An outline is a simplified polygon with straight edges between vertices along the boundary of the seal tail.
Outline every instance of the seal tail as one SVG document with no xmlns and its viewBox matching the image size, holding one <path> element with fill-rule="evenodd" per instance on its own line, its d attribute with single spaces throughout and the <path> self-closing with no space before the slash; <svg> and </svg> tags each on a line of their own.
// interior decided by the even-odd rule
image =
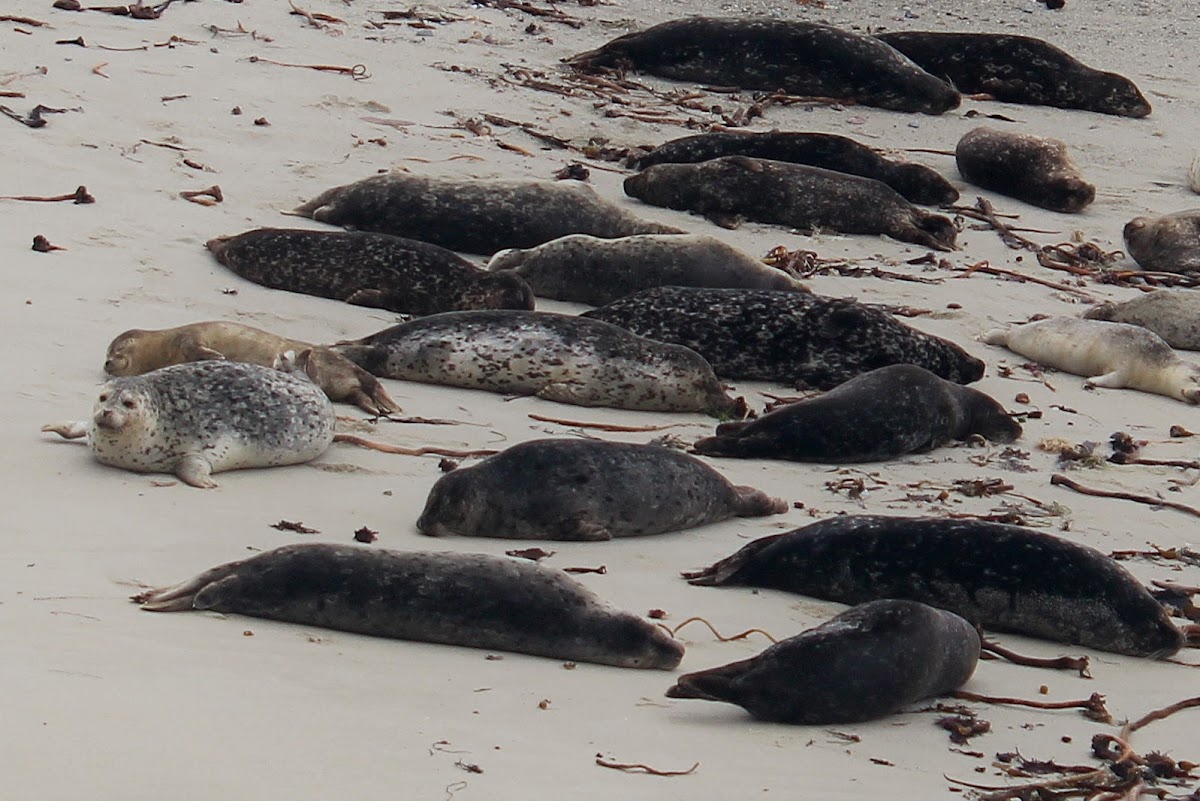
<svg viewBox="0 0 1200 801">
<path fill-rule="evenodd" d="M 229 242 L 235 237 L 230 235 L 213 238 L 207 241 L 205 246 L 220 263 L 227 266 L 227 261 L 224 255 L 229 245 Z"/>
<path fill-rule="evenodd" d="M 722 586 L 728 584 L 743 584 L 747 577 L 740 575 L 743 568 L 762 550 L 766 548 L 785 534 L 779 534 L 761 538 L 748 544 L 732 555 L 715 563 L 709 567 L 698 571 L 685 571 L 680 574 L 691 584 L 697 586 Z"/>
<path fill-rule="evenodd" d="M 323 207 L 327 206 L 339 198 L 344 192 L 346 187 L 340 186 L 326 190 L 316 197 L 294 208 L 289 216 L 301 216 L 319 220 L 319 213 Z"/>
<path fill-rule="evenodd" d="M 952 221 L 943 215 L 930 213 L 914 209 L 917 213 L 913 221 L 916 231 L 913 239 L 916 243 L 942 251 L 953 251 L 957 250 L 956 240 L 957 232 Z"/>
<path fill-rule="evenodd" d="M 706 670 L 683 675 L 678 678 L 676 684 L 665 691 L 668 698 L 686 698 L 735 703 L 740 696 L 733 684 L 750 669 L 754 659 L 749 659 Z"/>
<path fill-rule="evenodd" d="M 148 590 L 130 597 L 133 602 L 140 604 L 143 611 L 164 612 L 189 611 L 205 607 L 196 606 L 195 599 L 200 592 L 215 582 L 233 575 L 243 562 L 239 561 L 215 567 L 179 584 L 168 587 Z"/>
<path fill-rule="evenodd" d="M 762 491 L 749 486 L 734 486 L 734 490 L 737 496 L 735 508 L 738 517 L 759 517 L 785 513 L 788 508 L 788 503 L 781 498 L 773 497 Z"/>
</svg>

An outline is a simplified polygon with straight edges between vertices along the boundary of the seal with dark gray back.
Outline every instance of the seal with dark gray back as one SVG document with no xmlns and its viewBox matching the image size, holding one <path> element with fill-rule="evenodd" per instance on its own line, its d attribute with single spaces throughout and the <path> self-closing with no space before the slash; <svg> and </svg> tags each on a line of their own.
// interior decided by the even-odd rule
<svg viewBox="0 0 1200 801">
<path fill-rule="evenodd" d="M 855 463 L 886 460 L 912 453 L 928 451 L 952 441 L 979 435 L 998 443 L 1013 442 L 1023 429 L 993 398 L 979 391 L 943 379 L 922 368 L 904 363 L 876 369 L 851 379 L 820 396 L 787 405 L 755 420 L 720 424 L 715 436 L 695 442 L 694 450 L 701 455 L 783 459 L 806 462 Z"/>
<path fill-rule="evenodd" d="M 533 309 L 534 293 L 522 279 L 510 272 L 488 273 L 444 247 L 386 234 L 263 228 L 237 235 L 214 238 L 205 244 L 219 262 L 242 277 L 267 287 L 335 299 L 358 305 L 385 309 L 396 313 L 420 315 L 468 309 Z"/>
<path fill-rule="evenodd" d="M 1172 348 L 1191 350 L 1200 350 L 1200 293 L 1192 289 L 1158 289 L 1151 292 L 1138 294 L 1130 300 L 1118 303 L 1109 303 L 1094 305 L 1085 315 L 1085 319 L 1131 324 L 1145 328 L 1162 338 Z"/>
<path fill-rule="evenodd" d="M 794 724 L 819 725 L 861 722 L 885 717 L 916 701 L 957 690 L 973 675 L 982 645 L 974 627 L 956 614 L 911 601 L 888 599 L 854 606 L 819 626 L 775 644 L 753 658 L 681 676 L 665 695 L 672 698 L 692 698 L 737 704 L 760 720 Z"/>
<path fill-rule="evenodd" d="M 720 473 L 694 457 L 663 446 L 571 439 L 541 439 L 516 445 L 471 467 L 457 469 L 441 477 L 431 490 L 416 528 L 431 537 L 452 534 L 481 537 L 589 541 L 678 531 L 737 517 L 764 516 L 786 512 L 789 504 L 751 487 L 731 485 Z"/>
<path fill-rule="evenodd" d="M 1184 638 L 1157 600 L 1115 560 L 1094 549 L 1062 538 L 1017 526 L 977 520 L 846 515 L 824 520 L 787 533 L 758 539 L 708 568 L 683 575 L 700 586 L 747 586 L 777 589 L 851 605 L 886 598 L 914 600 L 952 612 L 985 629 L 1005 631 L 1134 656 L 1162 658 L 1179 651 Z"/>
<path fill-rule="evenodd" d="M 176 586 L 147 591 L 133 598 L 149 611 L 163 612 L 203 610 L 238 614 L 373 636 L 499 650 L 624 667 L 671 670 L 679 664 L 684 648 L 655 624 L 609 605 L 566 573 L 530 561 L 482 554 L 409 552 L 318 543 L 285 546 L 213 568 Z"/>
<path fill-rule="evenodd" d="M 968 132 L 958 143 L 955 153 L 958 169 L 966 180 L 982 188 L 1000 193 L 1052 211 L 1072 213 L 1080 212 L 1095 199 L 1095 187 L 1084 179 L 1069 156 L 1065 142 L 1050 138 L 980 127 Z"/>
<path fill-rule="evenodd" d="M 415 239 L 459 251 L 490 256 L 503 248 L 529 248 L 566 235 L 581 233 L 607 238 L 647 233 L 683 233 L 679 229 L 638 218 L 600 197 L 590 186 L 574 181 L 551 181 L 439 178 L 396 172 L 374 176 L 326 191 L 295 209 L 295 214 L 334 225 Z"/>
<path fill-rule="evenodd" d="M 577 68 L 591 70 L 599 68 L 634 69 L 667 78 L 755 90 L 831 98 L 900 111 L 939 114 L 959 106 L 961 97 L 950 85 L 926 72 L 899 52 L 869 36 L 821 23 L 746 17 L 690 17 L 664 23 L 614 39 L 599 48 L 565 60 Z"/>
<path fill-rule="evenodd" d="M 892 315 L 849 298 L 831 298 L 812 294 L 761 290 L 730 290 L 668 287 L 648 290 L 585 313 L 581 316 L 612 323 L 650 339 L 682 345 L 701 354 L 721 377 L 733 380 L 761 380 L 826 391 L 860 374 L 892 364 L 915 364 L 955 383 L 972 383 L 983 376 L 984 363 L 952 342 L 919 331 L 896 320 Z"/>
<path fill-rule="evenodd" d="M 624 180 L 625 193 L 650 204 L 701 214 L 727 228 L 745 219 L 806 230 L 821 229 L 853 234 L 888 235 L 896 239 L 944 251 L 954 250 L 957 232 L 951 219 L 916 207 L 889 186 L 877 180 L 805 165 L 739 156 L 728 156 L 693 164 L 658 164 Z"/>
<path fill-rule="evenodd" d="M 877 38 L 899 51 L 932 74 L 947 81 L 963 93 L 987 93 L 998 101 L 1084 110 L 1130 117 L 1143 117 L 1151 113 L 1151 106 L 1133 82 L 1119 74 L 1092 69 L 1057 47 L 1037 38 L 1007 34 L 903 31 L 876 34 Z"/>
<path fill-rule="evenodd" d="M 634 159 L 637 167 L 643 169 L 662 163 L 694 163 L 726 156 L 738 155 L 808 165 L 878 180 L 886 184 L 911 202 L 928 205 L 945 205 L 958 201 L 959 193 L 939 172 L 921 164 L 891 161 L 874 149 L 847 137 L 826 133 L 777 131 L 757 133 L 723 131 L 695 135 L 671 140 Z"/>
<path fill-rule="evenodd" d="M 1155 217 L 1138 216 L 1125 225 L 1123 235 L 1129 254 L 1143 270 L 1180 273 L 1200 271 L 1200 209 L 1190 209 Z"/>
</svg>

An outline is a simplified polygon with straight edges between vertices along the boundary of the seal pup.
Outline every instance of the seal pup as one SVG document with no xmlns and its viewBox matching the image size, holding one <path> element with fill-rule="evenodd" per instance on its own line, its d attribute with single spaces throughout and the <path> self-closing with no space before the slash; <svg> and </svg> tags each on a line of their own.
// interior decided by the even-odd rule
<svg viewBox="0 0 1200 801">
<path fill-rule="evenodd" d="M 499 538 L 596 541 L 677 531 L 738 517 L 764 516 L 786 512 L 789 504 L 751 487 L 733 485 L 714 469 L 693 457 L 664 446 L 570 439 L 541 439 L 518 444 L 471 467 L 460 468 L 442 476 L 433 487 L 416 525 L 421 533 L 432 536 L 457 535 Z"/>
<path fill-rule="evenodd" d="M 777 589 L 851 605 L 884 598 L 912 600 L 948 610 L 985 629 L 1011 632 L 1133 656 L 1167 657 L 1183 646 L 1183 635 L 1144 586 L 1114 560 L 1099 551 L 1062 538 L 1017 526 L 976 520 L 848 515 L 831 518 L 782 534 L 761 538 L 704 570 L 682 574 L 693 584 L 703 586 L 735 585 Z"/>
<path fill-rule="evenodd" d="M 1157 334 L 1136 325 L 1066 317 L 1052 317 L 1004 329 L 995 329 L 985 334 L 983 340 L 986 344 L 999 345 L 1040 364 L 1087 378 L 1085 384 L 1090 387 L 1129 388 L 1163 395 L 1194 404 L 1200 403 L 1200 366 L 1183 360 Z"/>
<path fill-rule="evenodd" d="M 1133 82 L 1119 74 L 1092 69 L 1057 47 L 1034 37 L 1008 34 L 904 31 L 875 34 L 877 38 L 899 51 L 930 73 L 948 82 L 962 93 L 985 93 L 1002 102 L 1085 110 L 1107 114 L 1139 118 L 1151 114 L 1151 106 Z"/>
<path fill-rule="evenodd" d="M 803 462 L 856 463 L 888 460 L 911 453 L 930 451 L 953 440 L 962 440 L 977 434 L 993 442 L 1009 443 L 1021 435 L 1022 428 L 994 399 L 982 392 L 945 380 L 918 366 L 898 363 L 859 375 L 818 397 L 786 405 L 752 421 L 720 424 L 715 436 L 697 441 L 693 451 L 702 455 L 784 459 Z"/>
<path fill-rule="evenodd" d="M 924 165 L 887 159 L 874 149 L 849 138 L 827 133 L 778 131 L 755 133 L 724 131 L 688 136 L 668 141 L 634 160 L 639 170 L 661 163 L 694 163 L 726 156 L 738 155 L 807 165 L 878 180 L 886 184 L 911 202 L 926 205 L 948 205 L 958 200 L 959 192 L 938 172 Z"/>
<path fill-rule="evenodd" d="M 104 368 L 109 375 L 120 377 L 138 375 L 167 366 L 202 360 L 226 360 L 251 363 L 272 368 L 285 353 L 294 352 L 296 366 L 324 391 L 332 401 L 353 403 L 371 414 L 384 415 L 400 411 L 399 407 L 375 377 L 334 351 L 272 334 L 243 324 L 225 321 L 205 321 L 167 329 L 152 330 L 132 329 L 117 336 L 108 346 Z"/>
<path fill-rule="evenodd" d="M 264 228 L 233 236 L 216 237 L 205 244 L 216 260 L 242 277 L 266 287 L 302 293 L 405 314 L 421 315 L 460 310 L 496 308 L 534 309 L 534 295 L 526 283 L 511 272 L 487 273 L 451 251 L 436 245 L 384 234 Z"/>
<path fill-rule="evenodd" d="M 559 237 L 579 233 L 608 238 L 647 233 L 683 233 L 678 228 L 642 220 L 600 197 L 590 186 L 573 181 L 492 180 L 439 178 L 395 172 L 370 177 L 351 184 L 332 188 L 298 207 L 293 213 L 333 225 L 417 239 L 457 251 L 488 256 L 503 248 L 530 248 Z"/>
<path fill-rule="evenodd" d="M 332 348 L 376 376 L 510 394 L 529 395 L 561 403 L 649 411 L 700 412 L 720 417 L 741 417 L 745 406 L 727 395 L 708 363 L 691 349 L 639 337 L 620 327 L 600 321 L 543 312 L 502 311 L 448 312 L 414 320 L 357 340 L 337 344 Z"/>
<path fill-rule="evenodd" d="M 728 228 L 743 219 L 807 230 L 819 229 L 854 234 L 886 234 L 894 238 L 943 251 L 954 251 L 957 232 L 950 218 L 918 208 L 881 181 L 805 165 L 739 156 L 727 156 L 695 164 L 658 164 L 624 180 L 624 192 L 649 204 L 699 213 Z"/>
<path fill-rule="evenodd" d="M 101 387 L 91 421 L 51 423 L 41 429 L 71 439 L 87 437 L 89 447 L 99 463 L 137 472 L 172 473 L 190 486 L 207 489 L 218 486 L 210 474 L 226 470 L 299 464 L 319 457 L 333 441 L 335 413 L 327 395 L 305 377 L 248 363 L 208 360 L 166 367 L 138 376 L 114 378 Z"/>
<path fill-rule="evenodd" d="M 834 98 L 887 109 L 936 115 L 957 107 L 962 99 L 952 86 L 929 74 L 894 49 L 869 36 L 820 23 L 762 18 L 691 17 L 667 22 L 613 39 L 599 48 L 564 60 L 583 71 L 602 68 L 633 69 L 670 79 L 800 95 Z"/>
<path fill-rule="evenodd" d="M 759 260 L 710 236 L 648 234 L 607 240 L 580 234 L 557 239 L 532 249 L 501 250 L 489 262 L 488 269 L 513 270 L 529 284 L 536 295 L 559 300 L 601 305 L 643 290 L 661 286 L 687 286 L 808 291 L 804 285 L 781 270 L 770 267 Z"/>
<path fill-rule="evenodd" d="M 964 179 L 984 189 L 997 192 L 1052 211 L 1071 213 L 1080 212 L 1094 201 L 1095 187 L 1083 179 L 1067 152 L 1066 144 L 1060 140 L 981 127 L 969 132 L 960 139 L 955 152 L 957 166 Z"/>
<path fill-rule="evenodd" d="M 759 719 L 772 722 L 812 725 L 855 723 L 886 717 L 918 700 L 958 690 L 975 671 L 982 646 L 974 626 L 956 614 L 911 601 L 883 599 L 852 607 L 819 626 L 772 645 L 756 657 L 684 675 L 665 694 L 671 698 L 691 698 L 737 704 Z"/>
<path fill-rule="evenodd" d="M 1123 232 L 1124 240 L 1129 254 L 1143 270 L 1180 273 L 1200 271 L 1200 209 L 1189 209 L 1156 217 L 1138 216 L 1125 225 Z"/>
<path fill-rule="evenodd" d="M 1200 350 L 1200 293 L 1190 289 L 1158 289 L 1151 292 L 1139 294 L 1130 300 L 1119 303 L 1105 303 L 1094 306 L 1084 315 L 1085 319 L 1098 320 L 1136 325 L 1147 329 L 1160 337 L 1171 347 L 1188 350 Z"/>
<path fill-rule="evenodd" d="M 176 586 L 152 590 L 133 597 L 145 610 L 160 612 L 212 610 L 380 637 L 456 645 L 624 667 L 671 670 L 679 664 L 685 649 L 661 629 L 633 614 L 612 607 L 566 573 L 527 560 L 481 554 L 409 552 L 319 543 L 286 546 L 213 568 Z"/>
<path fill-rule="evenodd" d="M 983 376 L 984 363 L 951 342 L 919 331 L 896 320 L 892 315 L 848 298 L 830 298 L 813 294 L 759 290 L 732 290 L 667 287 L 645 291 L 585 313 L 581 316 L 620 325 L 638 335 L 691 348 L 705 358 L 720 377 L 733 380 L 762 380 L 827 391 L 859 374 L 891 364 L 909 363 L 922 367 L 943 378 L 966 385 Z"/>
</svg>

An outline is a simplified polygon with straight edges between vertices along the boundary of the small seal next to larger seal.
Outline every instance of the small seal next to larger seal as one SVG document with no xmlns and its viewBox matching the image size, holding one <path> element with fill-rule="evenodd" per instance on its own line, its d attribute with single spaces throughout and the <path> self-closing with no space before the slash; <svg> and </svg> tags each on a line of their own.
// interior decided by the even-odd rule
<svg viewBox="0 0 1200 801">
<path fill-rule="evenodd" d="M 1129 254 L 1143 270 L 1182 273 L 1200 270 L 1200 209 L 1189 209 L 1156 217 L 1138 216 L 1125 225 L 1123 235 Z"/>
<path fill-rule="evenodd" d="M 1067 152 L 1066 143 L 1056 139 L 979 127 L 969 132 L 960 139 L 955 152 L 958 169 L 965 179 L 982 188 L 1000 193 L 1048 210 L 1071 213 L 1080 212 L 1095 199 L 1095 187 L 1083 179 Z"/>
</svg>

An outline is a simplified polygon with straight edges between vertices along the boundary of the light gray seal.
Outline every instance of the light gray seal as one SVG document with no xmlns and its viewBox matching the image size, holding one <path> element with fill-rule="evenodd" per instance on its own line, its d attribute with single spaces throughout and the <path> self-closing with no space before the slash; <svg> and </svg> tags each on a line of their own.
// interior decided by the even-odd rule
<svg viewBox="0 0 1200 801">
<path fill-rule="evenodd" d="M 803 284 L 784 273 L 710 236 L 649 234 L 611 239 L 602 239 L 585 235 L 574 235 L 557 239 L 532 249 L 506 250 L 496 254 L 489 263 L 489 269 L 512 269 L 528 283 L 536 295 L 558 300 L 601 305 L 645 289 L 663 286 L 687 286 L 808 291 Z"/>
<path fill-rule="evenodd" d="M 1086 319 L 1122 323 L 1140 326 L 1158 335 L 1172 348 L 1191 350 L 1200 350 L 1200 293 L 1192 289 L 1158 289 L 1119 303 L 1105 303 L 1094 306 L 1084 315 Z"/>
<path fill-rule="evenodd" d="M 518 444 L 469 468 L 460 468 L 441 477 L 432 489 L 417 523 L 417 529 L 428 536 L 457 535 L 501 538 L 594 541 L 678 531 L 737 517 L 755 517 L 784 513 L 789 504 L 748 486 L 734 486 L 715 470 L 694 457 L 663 446 L 571 439 L 543 439 Z"/>
<path fill-rule="evenodd" d="M 1069 213 L 1079 212 L 1091 204 L 1095 196 L 1095 187 L 1084 179 L 1068 154 L 1066 145 L 1062 140 L 981 127 L 969 132 L 960 139 L 955 152 L 957 166 L 964 179 L 984 189 L 1000 193 L 1048 210 Z"/>
<path fill-rule="evenodd" d="M 908 600 L 878 600 L 850 608 L 821 625 L 775 644 L 753 658 L 681 676 L 665 695 L 672 698 L 692 698 L 737 704 L 760 720 L 792 724 L 823 725 L 861 722 L 885 717 L 918 700 L 957 691 L 975 672 L 982 644 L 974 627 L 958 615 Z"/>
<path fill-rule="evenodd" d="M 239 614 L 366 635 L 506 651 L 632 668 L 673 670 L 680 662 L 684 648 L 657 626 L 630 613 L 612 607 L 566 573 L 525 560 L 471 553 L 420 553 L 318 543 L 286 546 L 213 568 L 179 585 L 145 592 L 133 598 L 149 611 L 163 612 L 201 610 Z"/>
<path fill-rule="evenodd" d="M 1143 270 L 1182 273 L 1200 271 L 1200 209 L 1190 209 L 1155 217 L 1138 216 L 1124 226 L 1124 240 L 1129 254 Z"/>
</svg>

